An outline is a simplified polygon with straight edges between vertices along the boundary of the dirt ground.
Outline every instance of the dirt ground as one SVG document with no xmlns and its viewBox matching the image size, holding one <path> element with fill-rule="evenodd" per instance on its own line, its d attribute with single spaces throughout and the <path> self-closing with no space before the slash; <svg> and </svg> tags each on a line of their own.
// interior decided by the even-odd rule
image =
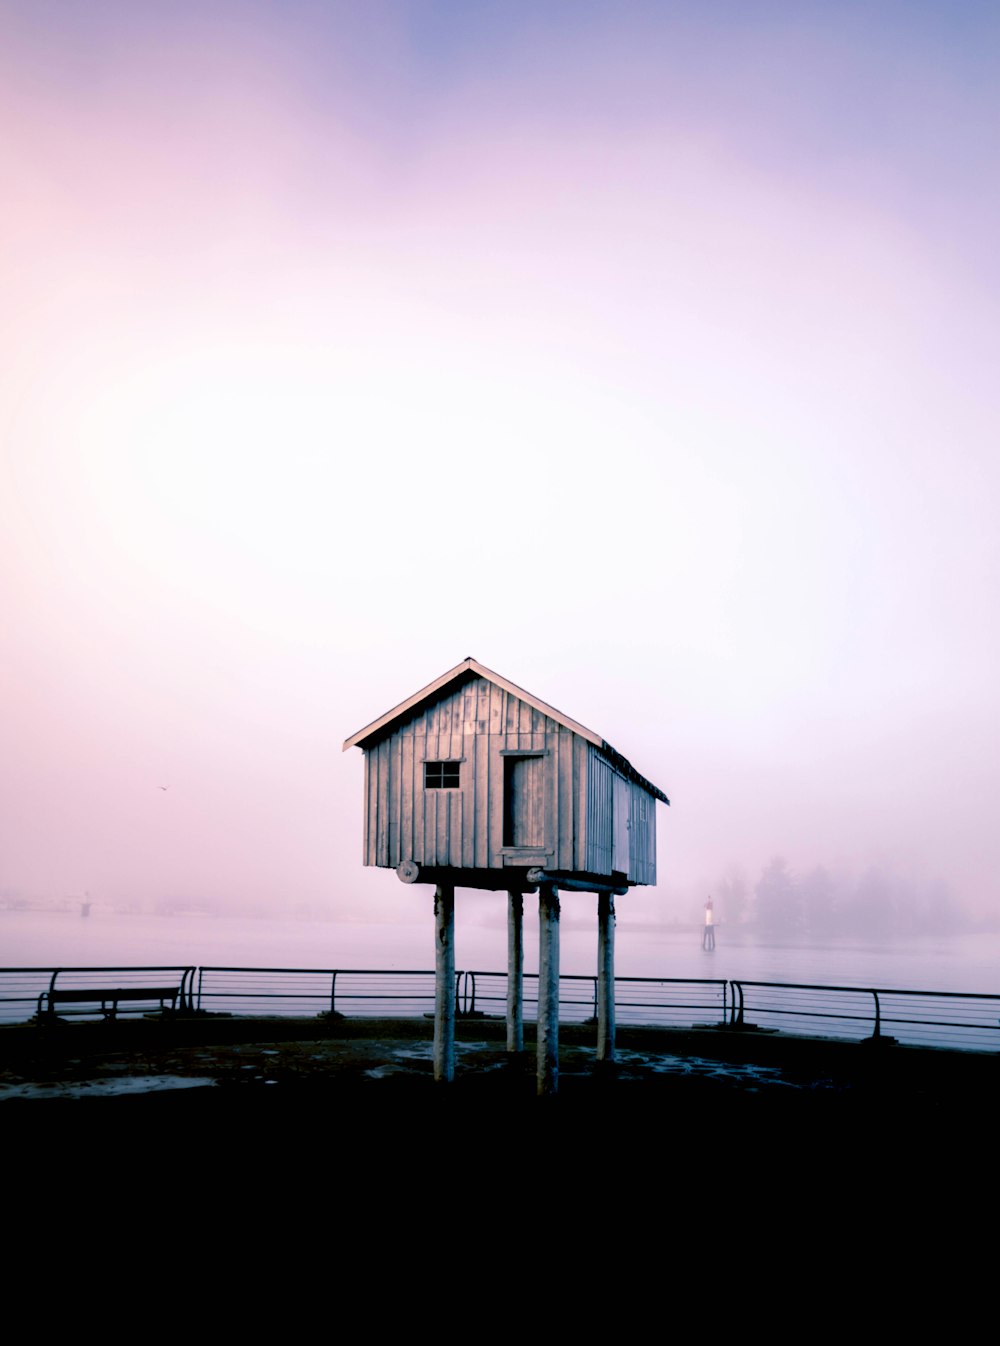
<svg viewBox="0 0 1000 1346">
<path fill-rule="evenodd" d="M 715 1029 L 677 1030 L 620 1028 L 615 1066 L 596 1065 L 593 1026 L 563 1026 L 560 1041 L 560 1097 L 536 1099 L 532 1041 L 516 1059 L 505 1053 L 503 1021 L 482 1018 L 459 1021 L 455 1082 L 445 1087 L 432 1081 L 432 1029 L 428 1020 L 248 1019 L 205 1016 L 186 1019 L 126 1019 L 113 1023 L 61 1023 L 50 1026 L 21 1025 L 0 1029 L 0 1115 L 50 1104 L 140 1105 L 195 1112 L 225 1106 L 246 1109 L 309 1106 L 319 1099 L 346 1107 L 393 1107 L 392 1099 L 457 1112 L 464 1108 L 517 1109 L 526 1120 L 543 1108 L 656 1116 L 663 1110 L 699 1117 L 778 1115 L 795 1120 L 906 1116 L 910 1129 L 949 1119 L 959 1122 L 996 1102 L 1000 1064 L 993 1055 Z"/>
<path fill-rule="evenodd" d="M 311 1265 L 321 1287 L 334 1266 L 365 1281 L 368 1305 L 389 1298 L 401 1264 L 416 1284 L 434 1249 L 448 1248 L 448 1264 L 471 1266 L 472 1285 L 493 1285 L 498 1249 L 525 1265 L 538 1249 L 559 1247 L 583 1280 L 572 1302 L 585 1305 L 590 1273 L 581 1269 L 603 1230 L 606 1278 L 610 1251 L 629 1244 L 629 1275 L 666 1276 L 664 1259 L 756 1259 L 770 1276 L 801 1248 L 834 1264 L 845 1248 L 893 1249 L 926 1247 L 926 1230 L 968 1229 L 978 1204 L 992 1203 L 996 1181 L 993 1163 L 968 1164 L 983 1148 L 996 1109 L 999 1061 L 992 1056 L 730 1032 L 620 1029 L 617 1065 L 596 1068 L 593 1027 L 562 1029 L 558 1097 L 536 1098 L 533 1051 L 513 1060 L 505 1054 L 502 1021 L 460 1022 L 455 1083 L 433 1082 L 430 1023 L 422 1020 L 242 1020 L 222 1018 L 0 1029 L 0 1122 L 10 1193 L 17 1178 L 29 1196 L 8 1206 L 43 1241 L 61 1224 L 112 1229 L 116 1258 L 135 1228 L 152 1250 L 239 1248 L 240 1304 L 257 1265 Z"/>
</svg>

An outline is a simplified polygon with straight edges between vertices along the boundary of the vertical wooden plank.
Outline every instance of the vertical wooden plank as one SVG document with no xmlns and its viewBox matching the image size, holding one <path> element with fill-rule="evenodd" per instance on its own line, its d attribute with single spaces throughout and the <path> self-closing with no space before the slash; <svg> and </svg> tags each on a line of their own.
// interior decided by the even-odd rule
<svg viewBox="0 0 1000 1346">
<path fill-rule="evenodd" d="M 494 684 L 488 684 L 489 690 L 489 733 L 496 734 L 502 732 L 504 704 L 504 690 Z"/>
<path fill-rule="evenodd" d="M 651 834 L 650 842 L 651 870 L 650 884 L 655 885 L 657 881 L 657 828 L 656 799 L 651 797 L 649 801 Z"/>
<path fill-rule="evenodd" d="M 576 869 L 587 870 L 588 818 L 588 760 L 586 742 L 573 733 L 572 737 L 573 745 L 574 780 L 576 804 L 574 821 L 575 839 L 574 847 Z"/>
<path fill-rule="evenodd" d="M 438 703 L 438 732 L 442 746 L 441 757 L 446 759 L 450 754 L 450 747 L 454 700 L 453 696 L 448 696 Z"/>
<path fill-rule="evenodd" d="M 401 788 L 402 780 L 401 764 L 402 760 L 402 737 L 397 731 L 390 738 L 390 777 L 388 835 L 388 851 L 389 865 L 394 868 L 400 863 L 400 837 L 402 792 Z"/>
<path fill-rule="evenodd" d="M 517 746 L 517 736 L 519 728 L 520 700 L 508 692 L 505 699 L 505 707 L 504 732 L 505 740 L 503 747 L 508 750 Z"/>
<path fill-rule="evenodd" d="M 370 864 L 377 865 L 378 788 L 378 744 L 376 743 L 369 751 L 370 773 L 371 773 L 369 799 L 370 840 L 369 847 L 371 857 Z"/>
<path fill-rule="evenodd" d="M 556 859 L 556 868 L 570 870 L 574 869 L 574 845 L 573 822 L 574 790 L 572 733 L 558 730 L 548 740 L 552 745 L 552 754 L 558 762 L 558 837 Z"/>
<path fill-rule="evenodd" d="M 476 746 L 477 736 L 470 734 L 464 737 L 464 760 L 461 767 L 462 793 L 461 865 L 470 869 L 475 866 L 476 830 L 476 791 L 477 787 L 476 768 Z"/>
<path fill-rule="evenodd" d="M 450 820 L 449 793 L 442 790 L 431 791 L 436 797 L 436 841 L 437 865 L 447 865 L 451 863 L 449 856 L 449 832 Z"/>
<path fill-rule="evenodd" d="M 426 721 L 426 760 L 440 760 L 439 743 L 439 708 L 435 703 L 427 708 L 425 715 Z"/>
<path fill-rule="evenodd" d="M 450 744 L 448 756 L 452 759 L 459 759 L 463 756 L 465 724 L 464 716 L 465 696 L 465 687 L 457 690 L 453 699 L 450 738 Z"/>
<path fill-rule="evenodd" d="M 476 717 L 478 734 L 487 735 L 490 731 L 490 685 L 486 679 L 480 678 L 476 685 L 477 696 Z"/>
<path fill-rule="evenodd" d="M 651 863 L 649 845 L 651 818 L 656 804 L 637 783 L 633 783 L 633 842 L 636 852 L 636 881 L 645 885 L 650 882 Z"/>
<path fill-rule="evenodd" d="M 389 742 L 383 739 L 378 746 L 378 761 L 377 842 L 376 846 L 377 864 L 381 866 L 388 866 L 388 826 L 389 804 Z"/>
<path fill-rule="evenodd" d="M 558 853 L 558 836 L 559 824 L 558 801 L 558 786 L 559 764 L 556 746 L 554 742 L 548 755 L 536 758 L 540 771 L 540 782 L 542 794 L 542 815 L 539 828 L 540 842 L 547 850 Z M 547 742 L 543 733 L 533 736 L 544 748 Z M 544 717 L 540 717 L 540 721 L 544 724 Z"/>
<path fill-rule="evenodd" d="M 597 789 L 595 780 L 596 770 L 592 750 L 588 747 L 586 751 L 587 786 L 586 808 L 587 826 L 587 834 L 586 857 L 584 867 L 588 872 L 597 872 L 594 861 L 596 849 L 597 822 L 595 817 Z"/>
<path fill-rule="evenodd" d="M 592 746 L 588 745 L 587 758 L 588 791 L 587 800 L 587 858 L 586 867 L 589 871 L 604 875 L 611 874 L 614 849 L 614 771 L 606 759 L 600 756 Z"/>
<path fill-rule="evenodd" d="M 617 771 L 613 771 L 613 827 L 612 870 L 630 876 L 629 818 L 630 793 L 628 783 Z"/>
<path fill-rule="evenodd" d="M 370 772 L 369 807 L 369 864 L 377 866 L 378 786 L 378 745 L 376 744 L 368 752 Z"/>
<path fill-rule="evenodd" d="M 401 788 L 400 821 L 400 860 L 414 859 L 413 819 L 414 809 L 414 746 L 415 740 L 412 733 L 401 737 L 401 759 L 400 766 Z"/>
<path fill-rule="evenodd" d="M 425 790 L 425 832 L 424 841 L 425 863 L 431 866 L 437 865 L 437 851 L 436 847 L 437 831 L 437 804 L 439 791 L 435 789 Z"/>
<path fill-rule="evenodd" d="M 449 837 L 448 841 L 449 865 L 456 868 L 461 868 L 464 863 L 464 830 L 463 826 L 464 812 L 464 798 L 461 791 L 449 792 Z"/>
<path fill-rule="evenodd" d="M 474 787 L 473 818 L 470 829 L 473 835 L 473 862 L 476 867 L 489 867 L 488 765 L 489 747 L 490 738 L 484 734 L 477 734 L 472 742 L 474 758 L 472 763 Z"/>
<path fill-rule="evenodd" d="M 490 736 L 488 762 L 488 829 L 490 861 L 490 867 L 502 868 L 503 824 L 503 766 L 504 760 L 501 755 L 501 747 L 505 740 L 504 736 Z"/>
<path fill-rule="evenodd" d="M 530 746 L 530 737 L 532 730 L 532 707 L 525 702 L 519 700 L 518 704 L 519 712 L 518 731 L 519 735 L 526 735 L 529 739 L 529 743 L 523 746 Z M 519 742 L 518 746 L 522 746 Z"/>
<path fill-rule="evenodd" d="M 414 795 L 414 823 L 413 858 L 419 863 L 428 864 L 426 842 L 426 792 L 424 786 L 424 767 L 419 755 L 419 746 L 423 740 L 416 739 L 414 768 L 416 777 Z"/>
<path fill-rule="evenodd" d="M 363 753 L 364 759 L 364 828 L 363 851 L 363 865 L 368 866 L 373 865 L 371 841 L 372 837 L 371 816 L 371 760 L 370 751 L 366 749 Z"/>
</svg>

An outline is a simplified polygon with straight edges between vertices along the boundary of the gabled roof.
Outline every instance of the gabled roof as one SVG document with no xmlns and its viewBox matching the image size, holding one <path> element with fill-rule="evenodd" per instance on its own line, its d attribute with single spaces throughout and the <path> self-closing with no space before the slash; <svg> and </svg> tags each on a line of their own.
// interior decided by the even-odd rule
<svg viewBox="0 0 1000 1346">
<path fill-rule="evenodd" d="M 669 799 L 661 790 L 639 774 L 626 759 L 599 735 L 510 681 L 469 657 L 345 740 L 343 750 L 356 746 L 363 747 L 395 722 L 401 720 L 424 703 L 429 701 L 450 684 L 465 681 L 473 677 L 481 677 L 502 688 L 595 746 L 620 771 L 662 801 L 669 804 Z"/>
</svg>

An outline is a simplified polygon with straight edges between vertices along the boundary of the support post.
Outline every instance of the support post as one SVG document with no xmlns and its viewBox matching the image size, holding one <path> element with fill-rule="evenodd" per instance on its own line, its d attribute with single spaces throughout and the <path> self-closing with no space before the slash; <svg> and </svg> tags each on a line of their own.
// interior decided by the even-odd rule
<svg viewBox="0 0 1000 1346">
<path fill-rule="evenodd" d="M 560 906 L 556 883 L 545 882 L 539 885 L 539 923 L 540 931 L 537 1036 L 537 1092 L 539 1096 L 554 1095 L 558 1089 L 559 970 L 559 928 Z"/>
<path fill-rule="evenodd" d="M 433 1068 L 435 1081 L 449 1082 L 453 1080 L 455 1067 L 455 965 L 454 942 L 454 886 L 450 884 L 438 884 L 435 890 L 434 904 L 435 924 L 435 1002 Z"/>
<path fill-rule="evenodd" d="M 523 897 L 520 892 L 511 890 L 508 895 L 508 948 L 506 1049 L 508 1053 L 521 1053 L 524 1047 L 523 1022 Z"/>
<path fill-rule="evenodd" d="M 614 948 L 616 918 L 613 894 L 601 891 L 598 898 L 598 1004 L 597 1009 L 598 1025 L 597 1062 L 613 1062 L 615 1058 L 615 1025 Z"/>
</svg>

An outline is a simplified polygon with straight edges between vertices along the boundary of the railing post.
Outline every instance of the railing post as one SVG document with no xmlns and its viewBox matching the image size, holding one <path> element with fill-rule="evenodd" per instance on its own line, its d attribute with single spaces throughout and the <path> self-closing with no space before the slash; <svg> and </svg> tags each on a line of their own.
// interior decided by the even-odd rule
<svg viewBox="0 0 1000 1346">
<path fill-rule="evenodd" d="M 881 1037 L 880 1030 L 880 1004 L 877 990 L 872 989 L 871 993 L 873 996 L 875 1004 L 875 1019 L 873 1033 L 873 1040 L 877 1040 Z"/>
<path fill-rule="evenodd" d="M 48 1000 L 47 1017 L 55 1018 L 52 996 L 52 992 L 54 991 L 57 978 L 61 969 L 54 969 L 50 981 L 48 992 Z M 39 1010 L 41 1006 L 41 996 L 39 999 Z"/>
<path fill-rule="evenodd" d="M 337 970 L 332 970 L 331 979 L 330 1010 L 331 1018 L 336 1012 L 335 1005 Z"/>
</svg>

